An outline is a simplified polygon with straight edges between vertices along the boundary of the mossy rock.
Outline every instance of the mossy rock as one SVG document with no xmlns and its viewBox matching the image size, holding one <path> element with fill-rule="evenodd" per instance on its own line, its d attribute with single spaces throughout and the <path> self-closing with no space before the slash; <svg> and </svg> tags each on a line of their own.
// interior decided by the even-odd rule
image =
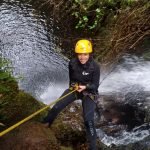
<svg viewBox="0 0 150 150">
<path fill-rule="evenodd" d="M 0 144 L 1 150 L 11 150 L 9 149 L 18 150 L 60 150 L 60 146 L 59 143 L 56 138 L 52 130 L 48 129 L 50 128 L 45 128 L 41 123 L 35 122 L 31 122 L 31 121 L 22 125 L 9 133 L 8 133 L 2 137 L 1 136 Z"/>
<path fill-rule="evenodd" d="M 46 106 L 42 103 L 43 102 L 38 101 L 33 97 L 29 94 L 28 94 L 23 91 L 19 90 L 17 82 L 14 80 L 10 80 L 6 79 L 8 80 L 0 80 L 0 118 L 0 122 L 6 125 L 5 126 L 5 127 L 0 126 L 0 130 L 3 130 L 8 127 L 30 115 L 40 109 Z M 42 117 L 43 118 L 46 115 L 47 111 L 44 111 L 32 119 L 40 121 Z"/>
<path fill-rule="evenodd" d="M 35 112 L 41 108 L 45 106 L 45 105 L 40 102 L 36 100 L 31 96 L 30 95 L 23 92 L 24 91 L 19 91 L 16 96 L 14 94 L 12 98 L 12 94 L 9 95 L 3 98 L 2 99 L 3 102 L 7 104 L 0 110 L 2 116 L 4 116 L 2 121 L 6 124 L 9 125 L 11 125 L 17 122 L 26 117 Z M 36 117 L 33 119 L 37 118 L 36 119 L 40 120 L 43 115 L 45 115 L 45 112 L 40 114 Z"/>
<path fill-rule="evenodd" d="M 15 80 L 11 80 L 7 79 L 8 80 L 0 80 L 0 93 L 6 96 L 6 95 L 11 94 L 15 94 L 19 91 L 17 82 Z"/>
<path fill-rule="evenodd" d="M 63 123 L 63 119 L 62 121 L 63 117 L 61 119 L 61 115 L 60 114 L 59 118 L 57 118 L 51 127 L 55 134 L 56 138 L 60 141 L 61 141 L 61 144 L 65 146 L 72 146 L 74 147 L 80 144 L 85 142 L 86 140 L 86 134 L 84 130 L 81 130 L 81 131 L 78 129 L 73 127 L 70 123 L 64 122 Z"/>
<path fill-rule="evenodd" d="M 84 127 L 83 120 L 81 112 L 82 112 L 81 108 L 76 106 L 77 104 L 75 103 L 73 103 L 71 104 L 63 110 L 55 120 L 53 124 L 51 125 L 51 129 L 54 131 L 56 138 L 60 141 L 63 146 L 71 148 L 73 147 L 75 149 L 86 142 L 86 135 Z M 76 111 L 73 112 L 70 112 L 70 108 L 72 108 Z"/>
</svg>

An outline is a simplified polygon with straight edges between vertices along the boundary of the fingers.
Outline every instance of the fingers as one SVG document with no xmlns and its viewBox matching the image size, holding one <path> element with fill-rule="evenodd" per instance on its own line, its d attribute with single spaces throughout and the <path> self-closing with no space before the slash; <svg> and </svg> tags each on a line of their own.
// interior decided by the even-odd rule
<svg viewBox="0 0 150 150">
<path fill-rule="evenodd" d="M 77 90 L 79 93 L 83 91 L 82 89 L 79 89 Z"/>
<path fill-rule="evenodd" d="M 76 91 L 81 92 L 86 89 L 86 86 L 80 85 L 78 86 L 78 90 Z"/>
</svg>

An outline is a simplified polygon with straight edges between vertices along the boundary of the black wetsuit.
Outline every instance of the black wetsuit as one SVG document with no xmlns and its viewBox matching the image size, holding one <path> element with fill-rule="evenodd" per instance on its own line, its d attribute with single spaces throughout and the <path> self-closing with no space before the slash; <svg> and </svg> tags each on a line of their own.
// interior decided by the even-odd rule
<svg viewBox="0 0 150 150">
<path fill-rule="evenodd" d="M 69 63 L 69 70 L 70 86 L 72 82 L 73 83 L 78 83 L 82 85 L 86 85 L 86 91 L 88 91 L 90 93 L 98 93 L 99 82 L 100 74 L 100 69 L 98 64 L 90 57 L 90 58 L 86 64 L 81 64 L 77 58 L 72 59 Z"/>
<path fill-rule="evenodd" d="M 86 129 L 87 137 L 87 138 L 89 142 L 89 150 L 96 150 L 96 132 L 94 124 L 94 111 L 96 107 L 95 100 L 97 99 L 91 99 L 89 95 L 85 95 L 84 92 L 86 93 L 95 94 L 93 95 L 98 94 L 99 81 L 100 77 L 100 69 L 98 64 L 90 57 L 90 58 L 86 64 L 81 64 L 77 58 L 73 59 L 69 62 L 69 73 L 70 85 L 73 83 L 77 83 L 82 85 L 86 85 L 86 90 L 82 92 L 76 92 L 71 94 L 65 98 L 56 103 L 53 107 L 49 112 L 47 116 L 44 120 L 44 122 L 49 122 L 50 126 L 56 117 L 60 112 L 63 109 L 72 102 L 76 100 L 76 99 L 80 99 L 82 100 L 83 114 L 84 121 Z M 70 89 L 67 89 L 62 95 L 62 96 L 70 92 Z"/>
</svg>

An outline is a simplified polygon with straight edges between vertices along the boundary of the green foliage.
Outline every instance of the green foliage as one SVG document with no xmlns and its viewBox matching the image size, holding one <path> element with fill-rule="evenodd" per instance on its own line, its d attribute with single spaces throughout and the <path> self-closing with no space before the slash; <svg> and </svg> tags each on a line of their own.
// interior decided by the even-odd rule
<svg viewBox="0 0 150 150">
<path fill-rule="evenodd" d="M 9 103 L 1 101 L 0 102 L 0 120 L 3 120 L 7 118 L 3 115 L 2 114 L 2 108 L 3 108 Z M 0 126 L 3 126 L 3 123 L 0 122 Z"/>
<path fill-rule="evenodd" d="M 0 121 L 2 121 L 6 119 L 6 115 L 3 115 L 2 112 L 3 108 L 9 103 L 6 101 L 1 100 L 3 99 L 4 95 L 8 95 L 8 92 L 12 92 L 13 89 L 10 88 L 13 88 L 14 82 L 16 85 L 15 79 L 11 76 L 12 72 L 11 67 L 9 67 L 10 62 L 8 60 L 0 58 Z M 3 126 L 2 122 L 1 124 L 0 122 L 0 126 Z M 11 87 L 9 85 L 10 83 Z"/>
<path fill-rule="evenodd" d="M 73 12 L 72 15 L 76 18 L 77 22 L 76 27 L 77 29 L 81 28 L 88 29 L 92 30 L 93 29 L 99 28 L 104 22 L 107 18 L 107 17 L 112 16 L 110 17 L 116 19 L 116 14 L 118 14 L 118 13 L 122 8 L 126 8 L 132 6 L 135 2 L 136 4 L 137 0 L 100 0 L 102 1 L 96 0 L 74 0 L 74 3 L 72 7 L 73 8 Z"/>
<path fill-rule="evenodd" d="M 16 78 L 12 77 L 11 73 L 12 75 L 12 69 L 13 68 L 9 67 L 10 62 L 8 60 L 0 58 L 0 93 L 4 93 L 5 91 L 5 93 L 10 91 L 10 90 L 5 83 L 4 85 L 3 82 L 7 81 L 8 82 L 15 81 L 15 79 Z"/>
<path fill-rule="evenodd" d="M 12 69 L 13 68 L 9 67 L 10 62 L 8 60 L 1 58 L 0 59 L 0 81 L 5 80 L 10 80 L 8 81 L 16 80 L 12 77 L 11 73 L 12 75 Z"/>
</svg>

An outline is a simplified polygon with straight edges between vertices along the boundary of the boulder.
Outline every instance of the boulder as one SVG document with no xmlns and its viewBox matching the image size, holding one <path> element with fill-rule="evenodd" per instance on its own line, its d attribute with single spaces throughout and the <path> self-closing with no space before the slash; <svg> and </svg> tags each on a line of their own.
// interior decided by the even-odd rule
<svg viewBox="0 0 150 150">
<path fill-rule="evenodd" d="M 48 128 L 45 128 L 41 123 L 35 122 L 31 122 L 31 121 L 22 125 L 13 131 L 3 136 L 0 140 L 0 144 L 1 150 L 11 150 L 9 149 L 18 150 L 55 150 L 59 150 L 60 148 L 60 146 L 53 132 L 53 131 Z"/>
</svg>

